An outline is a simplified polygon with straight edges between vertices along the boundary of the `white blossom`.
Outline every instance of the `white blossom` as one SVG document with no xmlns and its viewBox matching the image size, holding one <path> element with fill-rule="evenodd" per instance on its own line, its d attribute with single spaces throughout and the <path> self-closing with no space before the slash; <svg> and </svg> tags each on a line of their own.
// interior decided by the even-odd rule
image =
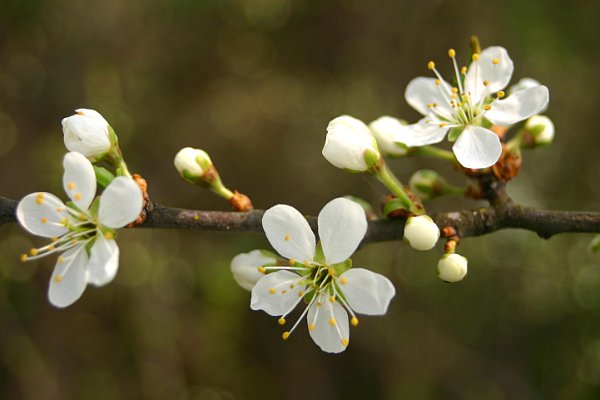
<svg viewBox="0 0 600 400">
<path fill-rule="evenodd" d="M 531 134 L 536 145 L 545 145 L 549 144 L 553 141 L 555 132 L 554 124 L 548 117 L 540 115 L 536 115 L 528 119 L 525 124 L 525 129 Z"/>
<path fill-rule="evenodd" d="M 428 63 L 428 68 L 434 72 L 436 78 L 419 77 L 412 80 L 406 88 L 405 97 L 408 103 L 425 117 L 417 123 L 409 126 L 412 131 L 414 145 L 425 145 L 441 142 L 450 131 L 450 139 L 455 141 L 453 151 L 462 167 L 478 169 L 489 167 L 499 159 L 502 149 L 498 136 L 486 127 L 490 124 L 502 126 L 509 126 L 539 113 L 546 108 L 549 100 L 548 87 L 538 84 L 523 90 L 516 91 L 506 98 L 503 89 L 509 84 L 514 68 L 513 63 L 504 48 L 496 46 L 487 48 L 480 54 L 474 54 L 470 66 L 459 69 L 456 62 L 454 49 L 450 49 L 448 54 L 452 59 L 458 87 L 453 87 L 442 78 L 432 61 Z"/>
<path fill-rule="evenodd" d="M 35 235 L 53 239 L 50 244 L 30 251 L 22 256 L 23 261 L 32 260 L 55 253 L 62 253 L 58 258 L 49 286 L 48 296 L 51 303 L 58 307 L 67 307 L 81 297 L 88 283 L 97 286 L 102 286 L 113 280 L 118 270 L 119 249 L 115 241 L 116 229 L 121 228 L 135 220 L 142 210 L 143 202 L 141 190 L 132 179 L 125 177 L 117 177 L 107 187 L 98 199 L 98 204 L 92 206 L 96 192 L 96 178 L 92 165 L 85 156 L 77 152 L 70 152 L 64 156 L 63 186 L 73 205 L 65 204 L 57 197 L 50 193 L 41 192 L 29 194 L 19 202 L 16 212 L 17 220 L 26 230 Z"/>
<path fill-rule="evenodd" d="M 463 256 L 453 253 L 455 254 L 445 254 L 439 261 L 437 266 L 438 274 L 439 278 L 444 281 L 454 283 L 462 280 L 466 276 L 467 272 L 467 268 L 468 260 Z"/>
<path fill-rule="evenodd" d="M 65 145 L 69 151 L 77 151 L 93 161 L 99 160 L 110 151 L 113 145 L 110 135 L 108 122 L 95 110 L 81 108 L 76 110 L 74 115 L 64 118 L 62 121 Z"/>
<path fill-rule="evenodd" d="M 291 328 L 282 334 L 286 340 L 306 316 L 310 337 L 325 352 L 338 353 L 344 351 L 349 342 L 349 324 L 358 325 L 357 313 L 369 315 L 381 315 L 386 313 L 390 301 L 395 294 L 395 290 L 391 282 L 382 275 L 360 268 L 350 268 L 350 257 L 356 249 L 366 233 L 367 222 L 364 210 L 356 202 L 343 198 L 337 198 L 328 203 L 320 212 L 318 218 L 318 230 L 321 241 L 317 247 L 315 236 L 306 220 L 295 208 L 285 205 L 276 205 L 265 212 L 262 222 L 268 240 L 278 253 L 289 260 L 289 265 L 264 267 L 263 271 L 268 273 L 258 281 L 252 290 L 251 309 L 264 311 L 270 315 L 279 317 L 279 324 L 284 325 L 289 314 L 303 301 L 307 305 L 299 318 Z"/>
<path fill-rule="evenodd" d="M 369 129 L 363 122 L 350 116 L 340 116 L 331 121 L 328 125 L 326 139 L 322 152 L 323 156 L 334 166 L 340 168 L 358 172 L 366 172 L 370 167 L 368 160 L 373 158 L 377 160 L 381 157 L 376 142 Z"/>
<path fill-rule="evenodd" d="M 417 250 L 423 251 L 432 249 L 435 245 L 440 235 L 439 229 L 430 217 L 426 215 L 421 215 L 419 216 L 415 216 L 408 218 L 404 228 L 404 239 L 409 243 L 411 247 Z"/>
<path fill-rule="evenodd" d="M 199 180 L 213 164 L 208 154 L 203 150 L 187 147 L 180 150 L 176 155 L 174 159 L 174 165 L 182 178 L 188 180 L 186 179 Z"/>
</svg>

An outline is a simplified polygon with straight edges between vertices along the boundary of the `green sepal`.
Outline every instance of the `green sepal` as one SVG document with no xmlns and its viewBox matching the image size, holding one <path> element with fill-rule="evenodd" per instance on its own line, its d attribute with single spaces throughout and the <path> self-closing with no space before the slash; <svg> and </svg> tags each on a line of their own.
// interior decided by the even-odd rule
<svg viewBox="0 0 600 400">
<path fill-rule="evenodd" d="M 113 128 L 109 125 L 108 126 L 109 139 L 112 146 L 115 147 L 118 145 L 118 137 L 116 134 L 116 133 Z"/>
<path fill-rule="evenodd" d="M 95 166 L 93 166 L 96 177 L 97 183 L 101 188 L 106 188 L 115 178 L 115 176 L 109 171 L 105 168 L 94 165 Z"/>
<path fill-rule="evenodd" d="M 381 156 L 379 152 L 368 149 L 363 153 L 363 157 L 367 165 L 368 170 L 377 170 L 381 168 Z"/>
<path fill-rule="evenodd" d="M 346 271 L 352 267 L 352 262 L 351 258 L 346 260 L 340 263 L 334 264 L 332 266 L 336 274 L 335 276 L 338 277 Z"/>
<path fill-rule="evenodd" d="M 545 126 L 541 124 L 537 124 L 539 125 L 536 125 L 531 128 L 527 129 L 532 136 L 537 136 L 543 132 L 545 128 Z"/>
<path fill-rule="evenodd" d="M 448 140 L 451 142 L 455 142 L 458 138 L 464 129 L 460 127 L 455 127 L 451 129 L 448 134 Z"/>
<path fill-rule="evenodd" d="M 385 203 L 383 211 L 386 216 L 387 216 L 391 213 L 398 210 L 406 209 L 406 208 L 403 203 L 399 198 L 392 198 Z"/>
<path fill-rule="evenodd" d="M 100 202 L 100 196 L 97 196 L 92 203 L 92 204 L 90 207 L 90 215 L 94 218 L 96 218 L 98 214 L 99 210 Z"/>
<path fill-rule="evenodd" d="M 91 254 L 91 249 L 95 243 L 96 242 L 96 238 L 94 238 L 94 239 L 87 242 L 85 246 L 85 249 L 89 256 L 90 252 Z"/>
<path fill-rule="evenodd" d="M 321 242 L 320 240 L 317 244 L 315 252 L 314 260 L 316 263 L 323 264 L 326 262 L 325 257 L 322 246 Z"/>
</svg>

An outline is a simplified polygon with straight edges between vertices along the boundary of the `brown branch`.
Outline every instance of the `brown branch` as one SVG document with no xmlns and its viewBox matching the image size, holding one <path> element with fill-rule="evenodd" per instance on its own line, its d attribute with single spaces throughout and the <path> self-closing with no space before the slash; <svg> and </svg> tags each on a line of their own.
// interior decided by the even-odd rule
<svg viewBox="0 0 600 400">
<path fill-rule="evenodd" d="M 490 201 L 491 206 L 477 209 L 433 214 L 432 217 L 439 227 L 452 226 L 461 238 L 481 236 L 503 229 L 516 228 L 532 231 L 545 239 L 559 233 L 600 233 L 600 212 L 590 212 L 552 211 L 521 206 L 513 203 L 506 194 L 502 183 L 495 182 L 491 185 L 483 184 L 490 192 L 484 196 Z M 232 212 L 189 210 L 169 207 L 158 204 L 152 204 L 147 209 L 146 221 L 138 227 L 143 228 L 174 229 L 193 229 L 197 230 L 263 233 L 261 221 L 264 212 L 260 210 L 245 212 Z M 367 233 L 362 244 L 403 239 L 404 219 L 378 219 L 370 221 Z M 17 202 L 0 196 L 0 225 L 15 222 L 15 210 Z M 315 232 L 317 225 L 316 217 L 307 216 L 308 222 Z"/>
</svg>

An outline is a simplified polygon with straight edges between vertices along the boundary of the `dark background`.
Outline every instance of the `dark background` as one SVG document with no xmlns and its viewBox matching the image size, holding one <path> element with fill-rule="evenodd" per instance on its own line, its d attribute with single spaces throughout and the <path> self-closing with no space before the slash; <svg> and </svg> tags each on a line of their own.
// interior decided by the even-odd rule
<svg viewBox="0 0 600 400">
<path fill-rule="evenodd" d="M 362 196 L 377 204 L 385 193 L 375 182 L 331 167 L 320 155 L 328 120 L 345 113 L 368 121 L 386 113 L 413 121 L 419 117 L 404 101 L 404 89 L 410 78 L 427 74 L 426 62 L 433 58 L 447 77 L 452 69 L 445 52 L 452 46 L 464 60 L 468 55 L 470 34 L 478 34 L 483 45 L 505 46 L 516 64 L 514 80 L 530 76 L 549 86 L 552 99 L 547 113 L 556 123 L 555 145 L 526 154 L 522 173 L 509 189 L 514 198 L 529 205 L 566 209 L 596 209 L 600 194 L 597 116 L 600 92 L 599 1 L 478 1 L 240 0 L 84 1 L 0 0 L 0 194 L 17 199 L 33 191 L 50 191 L 60 195 L 63 147 L 60 120 L 78 107 L 96 108 L 118 132 L 129 166 L 148 180 L 153 201 L 176 206 L 225 210 L 228 206 L 214 195 L 180 182 L 172 165 L 173 155 L 183 146 L 201 147 L 210 153 L 227 185 L 249 194 L 259 209 L 283 202 L 313 215 L 330 199 L 345 194 Z M 249 293 L 237 287 L 229 272 L 229 261 L 236 253 L 269 246 L 262 236 L 231 233 L 135 230 L 120 233 L 121 268 L 115 281 L 103 289 L 90 288 L 75 305 L 62 311 L 47 304 L 46 291 L 54 259 L 21 264 L 18 255 L 41 242 L 15 225 L 0 227 L 0 398 L 39 399 L 301 399 L 305 398 L 460 399 L 594 399 L 600 397 L 600 258 L 587 250 L 591 235 L 562 235 L 546 241 L 527 231 L 506 231 L 462 242 L 459 252 L 469 258 L 469 274 L 461 284 L 445 284 L 436 277 L 435 266 L 442 250 L 420 253 L 399 242 L 370 245 L 355 255 L 354 262 L 385 274 L 394 282 L 398 293 L 385 317 L 362 318 L 360 327 L 353 329 L 350 347 L 341 355 L 325 355 L 313 344 L 304 327 L 283 343 L 276 319 L 249 309 Z M 390 164 L 404 182 L 419 166 L 438 168 L 456 184 L 465 184 L 464 178 L 440 161 L 402 159 Z M 430 203 L 431 211 L 477 206 L 474 202 L 453 198 Z"/>
</svg>

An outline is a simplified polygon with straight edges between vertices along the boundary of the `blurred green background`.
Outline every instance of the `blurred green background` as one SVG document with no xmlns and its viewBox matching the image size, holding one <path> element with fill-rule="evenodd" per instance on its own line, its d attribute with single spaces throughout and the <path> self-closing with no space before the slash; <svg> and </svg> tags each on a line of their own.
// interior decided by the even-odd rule
<svg viewBox="0 0 600 400">
<path fill-rule="evenodd" d="M 249 194 L 258 209 L 285 202 L 313 215 L 330 199 L 345 194 L 362 196 L 377 204 L 385 192 L 370 180 L 331 167 L 320 154 L 328 121 L 346 112 L 368 122 L 385 113 L 413 121 L 419 117 L 404 101 L 404 89 L 410 78 L 427 74 L 426 62 L 433 58 L 446 76 L 452 69 L 446 53 L 450 46 L 466 58 L 469 35 L 478 34 L 483 45 L 505 45 L 516 65 L 514 80 L 532 76 L 551 88 L 549 114 L 557 126 L 555 145 L 527 154 L 521 175 L 510 186 L 511 195 L 525 204 L 564 209 L 597 209 L 600 137 L 596 129 L 600 91 L 599 1 L 522 1 L 242 0 L 208 1 L 194 0 L 124 1 L 0 0 L 0 194 L 17 199 L 36 190 L 61 194 L 61 158 L 64 153 L 60 120 L 78 107 L 97 108 L 118 132 L 129 165 L 148 180 L 152 199 L 163 204 L 204 209 L 227 209 L 227 205 L 213 195 L 181 183 L 172 165 L 173 155 L 187 144 L 209 150 L 227 185 Z M 18 255 L 40 242 L 15 225 L 0 227 L 0 399 L 301 399 L 305 398 L 458 399 L 600 399 L 600 257 L 587 251 L 590 235 L 564 235 L 545 241 L 526 231 L 508 231 L 463 241 L 459 250 L 470 262 L 469 274 L 461 284 L 445 284 L 436 277 L 435 266 L 442 250 L 419 253 L 398 242 L 368 246 L 355 255 L 354 264 L 367 266 L 392 278 L 398 292 L 385 317 L 362 318 L 360 327 L 353 329 L 349 349 L 341 355 L 325 355 L 314 345 L 303 327 L 284 343 L 276 319 L 249 309 L 249 293 L 239 288 L 229 274 L 229 260 L 238 253 L 269 246 L 262 236 L 227 233 L 135 230 L 120 234 L 121 268 L 115 281 L 103 289 L 90 288 L 75 305 L 62 311 L 47 304 L 46 291 L 54 259 L 19 264 Z M 441 168 L 454 184 L 463 184 L 464 178 L 440 162 L 404 158 L 390 163 L 404 181 L 419 167 Z M 478 204 L 454 198 L 430 203 L 431 211 L 474 207 Z"/>
</svg>

